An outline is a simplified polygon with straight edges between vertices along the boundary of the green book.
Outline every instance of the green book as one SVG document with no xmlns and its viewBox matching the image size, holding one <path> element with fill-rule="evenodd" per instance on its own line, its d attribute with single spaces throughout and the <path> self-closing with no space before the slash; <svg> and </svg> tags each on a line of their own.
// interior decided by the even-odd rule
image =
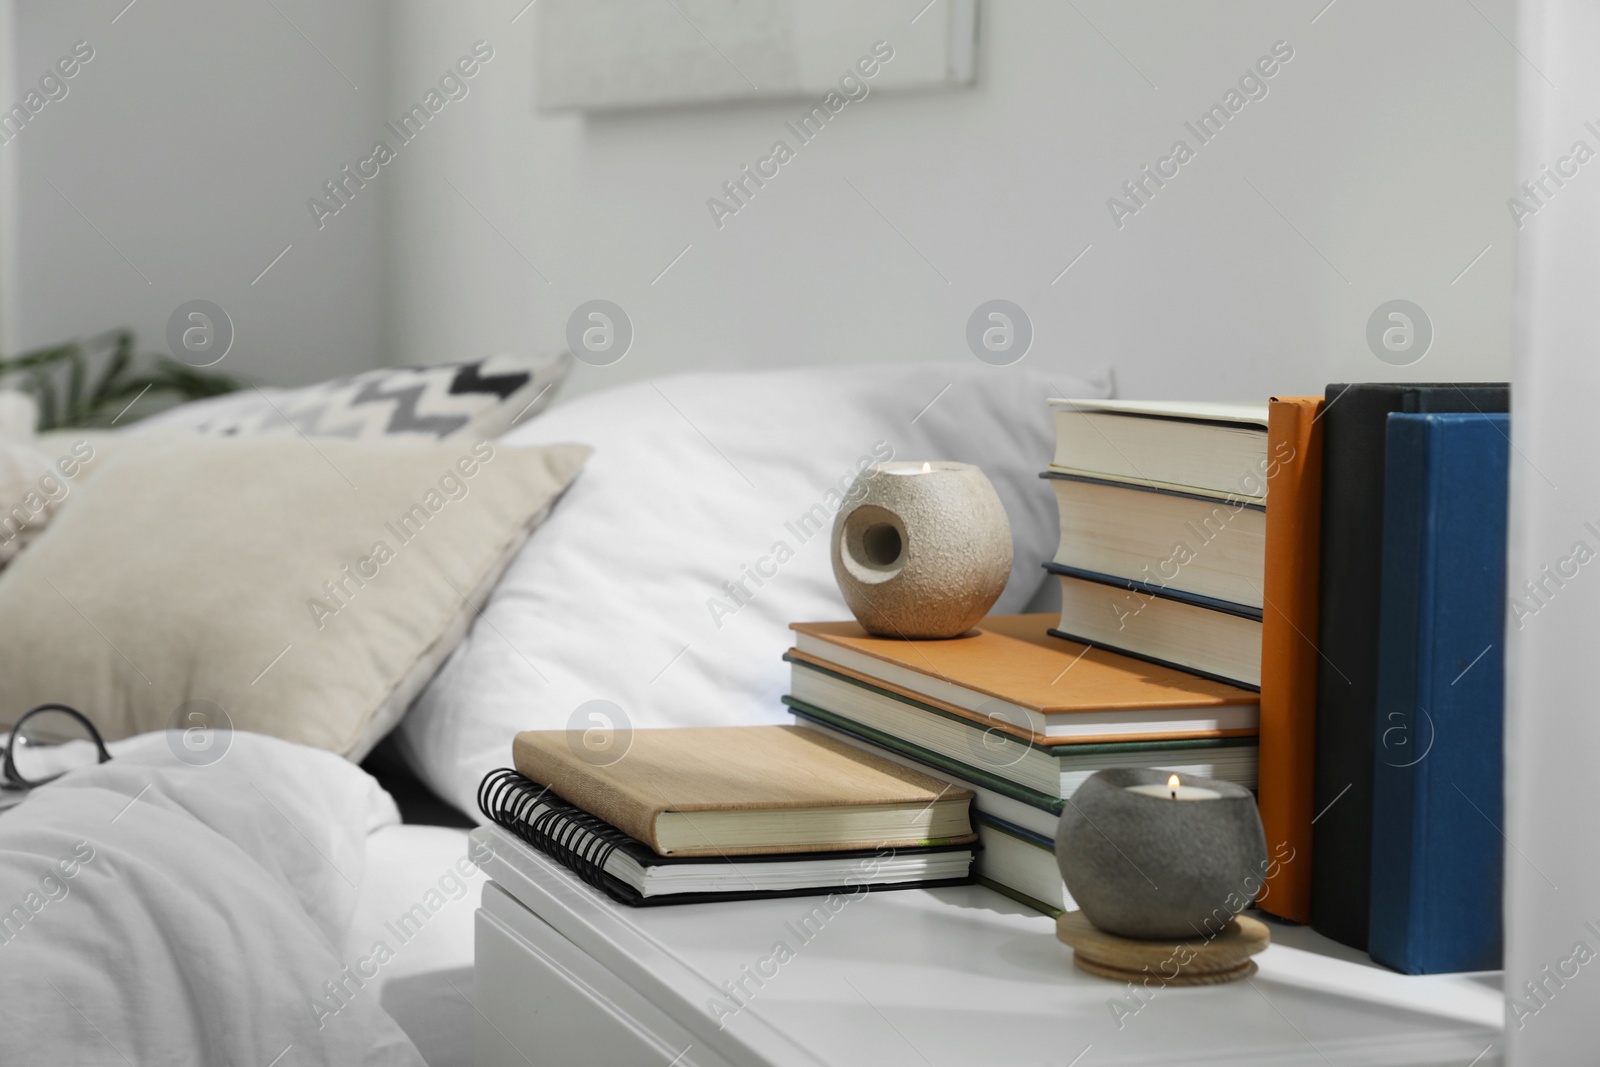
<svg viewBox="0 0 1600 1067">
<path fill-rule="evenodd" d="M 979 853 L 976 873 L 980 882 L 1017 901 L 1053 917 L 1073 908 L 1073 903 L 1061 877 L 1052 839 L 1038 835 L 988 815 L 975 812 L 974 819 L 982 847 Z"/>
<path fill-rule="evenodd" d="M 990 812 L 1040 835 L 1053 837 L 1064 801 L 975 770 L 877 731 L 871 731 L 832 714 L 786 697 L 785 702 L 800 723 L 914 770 L 918 770 L 971 790 L 975 796 L 975 810 Z"/>
<path fill-rule="evenodd" d="M 1252 736 L 1045 744 L 917 700 L 811 662 L 788 656 L 792 671 L 790 700 L 803 707 L 823 709 L 862 729 L 909 742 L 920 750 L 1059 800 L 1072 794 L 1093 772 L 1110 767 L 1147 767 L 1169 769 L 1177 774 L 1216 778 L 1255 789 L 1257 777 L 1258 740 Z"/>
</svg>

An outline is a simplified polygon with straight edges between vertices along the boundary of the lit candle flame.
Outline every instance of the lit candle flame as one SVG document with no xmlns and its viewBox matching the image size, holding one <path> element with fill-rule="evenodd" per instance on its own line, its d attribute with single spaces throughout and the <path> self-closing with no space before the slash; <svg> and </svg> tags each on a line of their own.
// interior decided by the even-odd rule
<svg viewBox="0 0 1600 1067">
<path fill-rule="evenodd" d="M 931 472 L 931 464 L 928 462 L 924 462 L 921 468 L 921 472 L 926 473 Z"/>
<path fill-rule="evenodd" d="M 1167 784 L 1173 799 L 1176 799 L 1176 792 L 1180 785 L 1180 777 L 1176 774 L 1172 774 L 1169 778 Z"/>
</svg>

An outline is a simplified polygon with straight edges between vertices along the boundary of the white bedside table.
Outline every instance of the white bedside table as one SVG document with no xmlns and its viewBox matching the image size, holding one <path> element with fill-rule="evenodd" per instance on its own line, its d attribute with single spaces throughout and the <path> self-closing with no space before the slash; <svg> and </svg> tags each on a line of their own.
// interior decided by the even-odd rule
<svg viewBox="0 0 1600 1067">
<path fill-rule="evenodd" d="M 1141 1007 L 1128 988 L 1076 971 L 1050 920 L 980 886 L 876 893 L 845 901 L 830 915 L 819 896 L 636 909 L 619 906 L 496 827 L 471 835 L 491 852 L 476 931 L 476 999 L 480 1014 L 473 1047 L 478 1066 L 718 1067 L 804 1064 L 834 1067 L 1025 1065 L 1193 1064 L 1328 1067 L 1335 1064 L 1488 1066 L 1500 1063 L 1504 1012 L 1499 973 L 1408 978 L 1301 928 L 1273 923 L 1274 945 L 1257 957 L 1261 971 L 1251 979 L 1217 987 L 1155 989 Z"/>
</svg>

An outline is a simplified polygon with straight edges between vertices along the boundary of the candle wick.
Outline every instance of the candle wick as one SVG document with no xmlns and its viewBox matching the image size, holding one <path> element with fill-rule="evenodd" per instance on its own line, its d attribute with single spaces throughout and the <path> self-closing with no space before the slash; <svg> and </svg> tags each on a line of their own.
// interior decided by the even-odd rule
<svg viewBox="0 0 1600 1067">
<path fill-rule="evenodd" d="M 1171 791 L 1171 797 L 1176 800 L 1176 790 Z"/>
</svg>

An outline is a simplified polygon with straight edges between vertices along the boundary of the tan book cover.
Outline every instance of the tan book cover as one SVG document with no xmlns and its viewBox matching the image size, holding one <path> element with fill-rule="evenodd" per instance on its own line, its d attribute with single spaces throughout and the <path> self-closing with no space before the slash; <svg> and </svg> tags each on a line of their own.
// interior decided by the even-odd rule
<svg viewBox="0 0 1600 1067">
<path fill-rule="evenodd" d="M 883 847 L 910 847 L 975 840 L 968 814 L 972 793 L 815 732 L 794 725 L 640 730 L 634 733 L 623 757 L 605 765 L 594 763 L 574 731 L 530 731 L 517 734 L 512 750 L 517 772 L 644 843 L 661 855 L 691 856 L 820 852 Z"/>
<path fill-rule="evenodd" d="M 1044 743 L 1064 743 L 1002 716 L 988 716 L 927 692 L 957 686 L 988 700 L 1001 701 L 1047 718 L 1092 712 L 1191 709 L 1197 710 L 1256 705 L 1259 696 L 1251 691 L 1052 636 L 1046 631 L 1058 621 L 1053 614 L 991 615 L 965 636 L 942 640 L 909 640 L 871 636 L 856 622 L 798 623 L 790 628 L 813 640 L 805 643 L 814 649 L 832 646 L 865 656 L 941 684 L 920 686 L 891 683 L 866 671 L 841 666 L 820 653 L 797 650 L 790 655 L 993 727 Z M 1114 731 L 1081 740 L 1110 741 L 1253 735 L 1253 728 L 1191 732 L 1118 734 Z"/>
</svg>

